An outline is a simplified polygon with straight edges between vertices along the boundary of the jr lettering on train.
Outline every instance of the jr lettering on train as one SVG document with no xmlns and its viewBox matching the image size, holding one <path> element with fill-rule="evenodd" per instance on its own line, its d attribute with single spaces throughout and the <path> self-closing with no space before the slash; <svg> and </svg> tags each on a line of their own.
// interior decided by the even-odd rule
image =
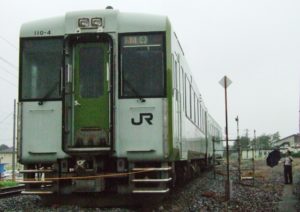
<svg viewBox="0 0 300 212">
<path fill-rule="evenodd" d="M 134 125 L 141 125 L 143 122 L 143 120 L 147 120 L 145 121 L 150 125 L 152 125 L 153 114 L 151 113 L 140 113 L 139 116 L 139 120 L 136 122 L 133 117 L 131 120 L 131 123 Z"/>
</svg>

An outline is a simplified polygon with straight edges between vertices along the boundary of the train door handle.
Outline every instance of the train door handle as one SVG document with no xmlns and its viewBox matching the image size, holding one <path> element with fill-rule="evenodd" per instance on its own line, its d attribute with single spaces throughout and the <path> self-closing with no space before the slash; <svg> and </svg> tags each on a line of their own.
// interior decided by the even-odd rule
<svg viewBox="0 0 300 212">
<path fill-rule="evenodd" d="M 81 106 L 81 105 L 76 99 L 74 102 L 74 106 Z"/>
</svg>

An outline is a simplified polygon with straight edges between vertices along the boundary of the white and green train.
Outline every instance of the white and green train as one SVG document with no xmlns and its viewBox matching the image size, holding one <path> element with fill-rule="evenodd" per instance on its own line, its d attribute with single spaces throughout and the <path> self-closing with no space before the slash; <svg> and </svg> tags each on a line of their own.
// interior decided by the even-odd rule
<svg viewBox="0 0 300 212">
<path fill-rule="evenodd" d="M 48 194 L 54 193 L 65 194 L 81 192 L 153 193 L 166 193 L 175 180 L 182 181 L 199 172 L 202 166 L 208 163 L 212 157 L 212 137 L 221 138 L 221 128 L 208 113 L 189 69 L 179 42 L 167 17 L 154 15 L 126 13 L 110 8 L 103 10 L 70 12 L 63 16 L 23 24 L 20 34 L 20 66 L 18 121 L 18 159 L 24 166 L 26 189 L 23 193 Z"/>
</svg>

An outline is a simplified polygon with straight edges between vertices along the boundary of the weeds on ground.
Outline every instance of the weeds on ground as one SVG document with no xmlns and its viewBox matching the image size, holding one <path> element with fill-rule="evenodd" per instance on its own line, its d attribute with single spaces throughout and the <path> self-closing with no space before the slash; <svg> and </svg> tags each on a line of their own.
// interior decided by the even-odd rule
<svg viewBox="0 0 300 212">
<path fill-rule="evenodd" d="M 0 181 L 0 188 L 9 187 L 16 186 L 19 184 L 13 181 L 7 180 L 3 180 L 5 181 Z"/>
</svg>

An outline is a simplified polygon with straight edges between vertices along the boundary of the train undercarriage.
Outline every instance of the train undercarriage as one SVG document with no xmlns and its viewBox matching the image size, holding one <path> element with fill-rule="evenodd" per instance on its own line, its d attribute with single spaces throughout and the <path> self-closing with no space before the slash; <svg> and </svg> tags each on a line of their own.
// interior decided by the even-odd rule
<svg viewBox="0 0 300 212">
<path fill-rule="evenodd" d="M 164 194 L 169 192 L 171 188 L 184 183 L 197 176 L 206 168 L 209 167 L 210 160 L 202 159 L 187 161 L 165 162 L 150 162 L 128 161 L 124 159 L 117 159 L 93 157 L 78 157 L 75 159 L 61 160 L 56 163 L 40 164 L 33 164 L 25 165 L 23 171 L 24 179 L 21 183 L 26 185 L 25 191 L 23 191 L 23 194 L 49 195 L 54 194 L 65 195 L 86 193 L 93 194 L 158 194 Z"/>
</svg>

